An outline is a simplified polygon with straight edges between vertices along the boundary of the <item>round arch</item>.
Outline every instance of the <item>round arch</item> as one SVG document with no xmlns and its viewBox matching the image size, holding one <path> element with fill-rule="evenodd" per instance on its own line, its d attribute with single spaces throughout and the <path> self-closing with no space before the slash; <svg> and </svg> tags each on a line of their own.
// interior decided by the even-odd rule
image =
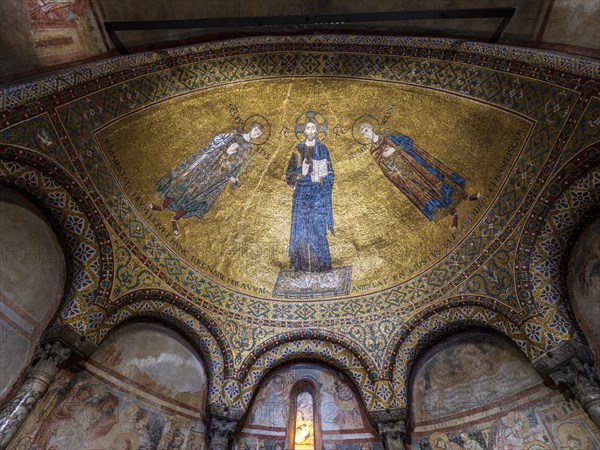
<svg viewBox="0 0 600 450">
<path fill-rule="evenodd" d="M 160 323 L 173 329 L 180 335 L 197 351 L 207 370 L 209 389 L 208 404 L 213 405 L 228 406 L 224 392 L 225 382 L 231 369 L 228 362 L 232 358 L 227 358 L 227 350 L 223 348 L 224 342 L 212 333 L 217 327 L 210 329 L 206 326 L 203 320 L 187 311 L 178 304 L 178 298 L 165 295 L 161 298 L 137 297 L 133 295 L 122 299 L 111 310 L 111 314 L 103 320 L 98 334 L 102 337 L 100 343 L 117 327 L 124 323 L 137 320 L 149 320 Z"/>
<path fill-rule="evenodd" d="M 113 260 L 111 254 L 112 247 L 109 234 L 101 218 L 101 214 L 83 187 L 67 172 L 55 162 L 33 150 L 12 145 L 0 144 L 0 169 L 3 185 L 22 194 L 41 210 L 58 238 L 64 254 L 67 268 L 64 295 L 56 315 L 57 320 L 72 326 L 81 336 L 94 328 L 92 311 L 94 307 L 103 308 L 108 300 L 112 286 Z"/>
</svg>

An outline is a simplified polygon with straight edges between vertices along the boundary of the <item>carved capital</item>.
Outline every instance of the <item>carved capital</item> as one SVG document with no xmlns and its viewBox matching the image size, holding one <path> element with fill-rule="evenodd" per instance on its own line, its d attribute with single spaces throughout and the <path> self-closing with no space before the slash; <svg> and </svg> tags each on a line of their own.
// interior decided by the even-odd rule
<svg viewBox="0 0 600 450">
<path fill-rule="evenodd" d="M 39 341 L 43 344 L 57 342 L 57 341 L 61 343 L 72 350 L 75 355 L 86 357 L 91 356 L 99 347 L 79 334 L 71 326 L 65 325 L 60 325 L 45 329 Z"/>
<path fill-rule="evenodd" d="M 561 342 L 558 346 L 547 352 L 534 360 L 532 364 L 539 373 L 544 376 L 549 376 L 550 374 L 563 366 L 568 365 L 572 359 L 576 358 L 583 362 L 594 362 L 592 350 L 588 347 L 570 340 Z"/>
<path fill-rule="evenodd" d="M 29 376 L 33 378 L 39 378 L 39 376 L 44 376 L 49 377 L 53 380 L 61 364 L 65 362 L 71 355 L 71 349 L 65 347 L 58 341 L 56 342 L 44 344 L 40 349 L 37 355 L 37 360 L 31 369 Z"/>
<path fill-rule="evenodd" d="M 377 424 L 379 432 L 385 444 L 386 450 L 404 450 L 404 438 L 406 434 L 406 410 L 402 408 L 398 408 L 400 409 L 371 412 L 371 416 Z"/>
<path fill-rule="evenodd" d="M 237 426 L 239 420 L 225 417 L 213 417 L 210 424 L 210 441 L 209 450 L 228 450 L 228 444 L 233 435 L 233 433 Z"/>
<path fill-rule="evenodd" d="M 533 362 L 534 367 L 544 375 L 548 376 L 555 384 L 567 387 L 595 423 L 600 427 L 600 386 L 597 381 L 592 351 L 586 346 L 570 341 L 566 341 L 556 348 L 537 359 Z"/>
</svg>

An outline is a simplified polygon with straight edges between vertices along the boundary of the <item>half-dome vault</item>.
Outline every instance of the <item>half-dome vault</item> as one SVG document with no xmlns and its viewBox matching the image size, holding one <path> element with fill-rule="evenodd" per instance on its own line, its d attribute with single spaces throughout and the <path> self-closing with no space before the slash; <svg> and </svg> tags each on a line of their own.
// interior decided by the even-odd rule
<svg viewBox="0 0 600 450">
<path fill-rule="evenodd" d="M 343 371 L 359 392 L 371 419 L 405 409 L 411 368 L 418 355 L 451 331 L 464 327 L 490 328 L 504 335 L 532 361 L 564 342 L 582 342 L 564 293 L 565 245 L 552 244 L 554 238 L 568 243 L 580 222 L 596 213 L 600 194 L 599 65 L 594 60 L 460 41 L 337 35 L 246 38 L 107 60 L 2 91 L 0 181 L 39 202 L 47 202 L 44 191 L 53 188 L 43 173 L 58 173 L 71 196 L 85 199 L 87 217 L 100 232 L 86 234 L 101 258 L 82 261 L 83 279 L 73 279 L 53 325 L 70 329 L 91 345 L 99 345 L 118 324 L 137 318 L 155 319 L 177 330 L 194 345 L 206 367 L 210 411 L 245 413 L 259 384 L 271 370 L 293 360 L 317 360 Z M 71 205 L 62 203 L 64 225 Z"/>
</svg>

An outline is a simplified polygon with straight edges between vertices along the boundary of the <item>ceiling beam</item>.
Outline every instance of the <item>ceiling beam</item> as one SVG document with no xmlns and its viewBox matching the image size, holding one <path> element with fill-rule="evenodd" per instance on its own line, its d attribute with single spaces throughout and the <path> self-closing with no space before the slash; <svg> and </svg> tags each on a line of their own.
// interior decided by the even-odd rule
<svg viewBox="0 0 600 450">
<path fill-rule="evenodd" d="M 516 11 L 515 7 L 507 8 L 487 8 L 465 9 L 401 11 L 356 13 L 301 15 L 246 17 L 231 17 L 192 19 L 137 21 L 108 21 L 104 23 L 106 29 L 117 49 L 122 53 L 128 53 L 116 34 L 117 31 L 137 31 L 183 29 L 218 29 L 256 27 L 291 27 L 320 26 L 324 25 L 331 26 L 377 22 L 390 22 L 424 20 L 472 19 L 493 18 L 499 18 L 503 19 L 491 38 L 490 42 L 497 42 Z"/>
</svg>

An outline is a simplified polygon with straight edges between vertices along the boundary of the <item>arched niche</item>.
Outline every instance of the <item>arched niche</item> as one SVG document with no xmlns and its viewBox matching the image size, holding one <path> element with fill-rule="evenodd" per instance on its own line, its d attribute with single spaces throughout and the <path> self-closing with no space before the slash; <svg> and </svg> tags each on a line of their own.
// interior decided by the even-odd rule
<svg viewBox="0 0 600 450">
<path fill-rule="evenodd" d="M 511 342 L 500 336 L 486 331 L 473 331 L 452 336 L 432 347 L 419 359 L 411 378 L 409 410 L 409 440 L 412 450 L 466 449 L 547 450 L 558 448 L 581 448 L 590 449 L 600 448 L 600 433 L 576 401 L 566 399 L 559 391 L 548 388 L 523 354 Z M 581 447 L 571 447 L 578 442 Z"/>
<path fill-rule="evenodd" d="M 568 289 L 570 301 L 577 320 L 595 354 L 597 367 L 600 367 L 600 236 L 600 215 L 589 223 L 578 238 L 573 248 L 569 262 L 568 275 Z"/>
<path fill-rule="evenodd" d="M 60 371 L 56 380 L 28 418 L 11 444 L 10 449 L 40 449 L 53 448 L 83 450 L 129 448 L 207 450 L 206 405 L 208 385 L 205 369 L 198 355 L 176 332 L 164 326 L 148 322 L 131 322 L 119 327 L 103 342 L 98 350 L 87 360 L 78 362 Z"/>
<path fill-rule="evenodd" d="M 0 238 L 1 258 L 0 283 L 0 363 L 0 403 L 7 398 L 18 380 L 30 364 L 41 334 L 48 324 L 59 305 L 63 294 L 66 274 L 65 259 L 59 242 L 50 225 L 40 210 L 23 196 L 0 185 Z"/>
<path fill-rule="evenodd" d="M 344 449 L 373 450 L 383 450 L 382 442 L 369 422 L 360 396 L 346 376 L 334 369 L 324 365 L 310 362 L 297 362 L 280 367 L 267 376 L 259 386 L 240 430 L 235 437 L 233 450 L 253 450 L 257 448 L 268 450 L 294 449 L 295 431 L 298 416 L 299 398 L 303 393 L 309 393 L 313 403 L 314 437 L 315 449 L 339 450 Z"/>
</svg>

